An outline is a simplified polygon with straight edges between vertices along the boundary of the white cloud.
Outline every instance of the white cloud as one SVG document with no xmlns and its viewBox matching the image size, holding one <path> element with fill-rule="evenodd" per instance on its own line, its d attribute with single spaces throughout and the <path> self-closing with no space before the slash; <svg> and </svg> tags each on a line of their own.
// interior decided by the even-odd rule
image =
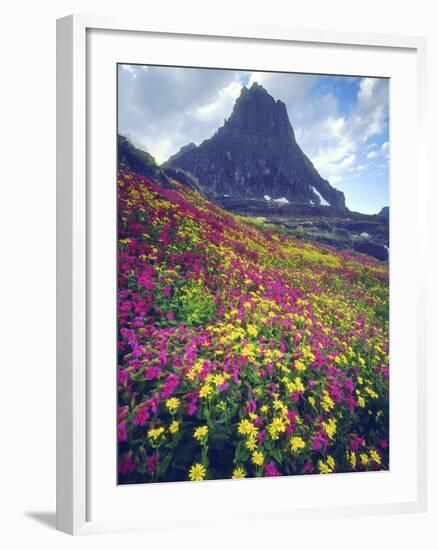
<svg viewBox="0 0 438 550">
<path fill-rule="evenodd" d="M 367 154 L 367 158 L 372 159 L 384 156 L 388 158 L 389 143 L 388 142 L 384 142 L 378 151 L 372 151 Z"/>
<path fill-rule="evenodd" d="M 356 158 L 356 156 L 355 154 L 351 154 L 347 156 L 339 163 L 340 168 L 342 169 L 350 167 L 354 162 Z"/>
<path fill-rule="evenodd" d="M 232 110 L 235 101 L 240 94 L 243 85 L 238 82 L 233 81 L 227 86 L 221 89 L 213 101 L 204 105 L 197 107 L 193 112 L 194 117 L 199 121 L 213 122 L 221 124 L 224 118 L 226 118 Z"/>
<path fill-rule="evenodd" d="M 224 118 L 229 115 L 241 85 L 240 80 L 241 74 L 234 71 L 163 67 L 131 65 L 120 65 L 119 70 L 119 103 L 118 108 L 119 132 L 129 137 L 136 143 L 151 153 L 158 162 L 163 162 L 183 146 L 192 141 L 198 144 L 212 135 L 223 122 Z"/>
</svg>

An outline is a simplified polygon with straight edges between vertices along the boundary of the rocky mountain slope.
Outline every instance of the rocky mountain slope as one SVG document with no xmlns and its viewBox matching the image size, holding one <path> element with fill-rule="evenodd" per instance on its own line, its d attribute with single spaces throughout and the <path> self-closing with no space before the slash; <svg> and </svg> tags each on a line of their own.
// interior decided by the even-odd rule
<svg viewBox="0 0 438 550">
<path fill-rule="evenodd" d="M 321 177 L 311 162 L 298 145 L 283 102 L 277 101 L 259 84 L 255 83 L 249 88 L 243 87 L 241 94 L 236 101 L 232 114 L 211 138 L 197 146 L 193 143 L 184 147 L 175 155 L 169 158 L 164 167 L 184 170 L 196 178 L 204 194 L 209 198 L 218 199 L 225 197 L 231 197 L 235 199 L 263 199 L 307 205 L 329 205 L 341 211 L 345 211 L 345 198 L 343 193 L 337 190 Z"/>
<path fill-rule="evenodd" d="M 302 204 L 284 201 L 248 198 L 239 198 L 228 196 L 220 196 L 210 200 L 224 209 L 243 216 L 251 217 L 271 225 L 283 227 L 285 231 L 305 241 L 315 241 L 332 246 L 338 250 L 355 250 L 384 261 L 389 258 L 389 208 L 385 207 L 378 215 L 368 215 L 350 211 L 346 208 L 340 208 L 319 204 Z M 190 174 L 178 168 L 158 166 L 151 155 L 133 145 L 123 136 L 118 136 L 118 146 L 119 170 L 130 170 L 159 182 L 164 189 L 175 189 L 173 181 L 178 180 L 208 198 L 208 186 L 203 185 Z"/>
</svg>

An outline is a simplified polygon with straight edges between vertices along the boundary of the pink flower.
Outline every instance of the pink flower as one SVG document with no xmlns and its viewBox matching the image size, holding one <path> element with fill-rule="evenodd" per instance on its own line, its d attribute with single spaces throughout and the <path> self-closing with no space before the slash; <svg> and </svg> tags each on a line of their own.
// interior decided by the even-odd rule
<svg viewBox="0 0 438 550">
<path fill-rule="evenodd" d="M 261 444 L 263 443 L 266 436 L 266 430 L 262 430 L 257 436 L 258 443 Z"/>
<path fill-rule="evenodd" d="M 320 451 L 322 449 L 327 447 L 328 443 L 329 443 L 328 438 L 324 432 L 320 432 L 316 434 L 315 434 L 312 439 L 312 445 L 311 443 L 312 450 L 316 451 Z"/>
<path fill-rule="evenodd" d="M 196 401 L 192 401 L 185 406 L 187 411 L 188 416 L 192 416 L 197 412 L 197 408 Z"/>
<path fill-rule="evenodd" d="M 123 422 L 119 423 L 118 426 L 118 441 L 121 442 L 125 441 L 127 440 L 126 423 L 124 420 Z"/>
<path fill-rule="evenodd" d="M 309 459 L 308 461 L 306 461 L 302 470 L 302 474 L 310 474 L 314 473 L 314 469 L 313 464 Z"/>
<path fill-rule="evenodd" d="M 155 470 L 158 464 L 160 455 L 159 453 L 156 454 L 146 458 L 147 464 L 147 470 L 149 474 L 152 474 Z"/>
<path fill-rule="evenodd" d="M 154 287 L 154 283 L 148 274 L 144 273 L 143 274 L 139 276 L 138 281 L 146 290 L 152 290 Z"/>
<path fill-rule="evenodd" d="M 177 388 L 179 384 L 179 380 L 177 376 L 174 374 L 170 374 L 166 379 L 163 385 L 161 394 L 161 398 L 165 399 L 169 397 L 173 394 L 175 389 Z"/>
<path fill-rule="evenodd" d="M 133 424 L 143 426 L 147 421 L 150 417 L 150 414 L 148 408 L 146 404 L 137 407 L 134 412 L 134 417 L 132 421 Z"/>
<path fill-rule="evenodd" d="M 132 452 L 129 452 L 124 458 L 118 465 L 118 473 L 122 476 L 127 476 L 133 472 L 134 470 L 135 472 L 136 467 L 132 460 Z"/>
<path fill-rule="evenodd" d="M 361 446 L 364 440 L 364 438 L 354 433 L 351 433 L 349 437 L 350 446 L 350 450 L 354 452 L 356 452 Z"/>
<path fill-rule="evenodd" d="M 128 381 L 130 377 L 130 373 L 129 369 L 118 369 L 118 381 L 120 385 L 125 386 Z"/>
<path fill-rule="evenodd" d="M 270 462 L 264 465 L 264 473 L 265 477 L 276 477 L 281 475 L 281 474 L 277 469 L 273 461 Z"/>
<path fill-rule="evenodd" d="M 145 370 L 145 373 L 147 380 L 151 381 L 157 379 L 160 375 L 162 371 L 160 366 L 154 365 L 156 366 L 151 366 Z"/>
</svg>

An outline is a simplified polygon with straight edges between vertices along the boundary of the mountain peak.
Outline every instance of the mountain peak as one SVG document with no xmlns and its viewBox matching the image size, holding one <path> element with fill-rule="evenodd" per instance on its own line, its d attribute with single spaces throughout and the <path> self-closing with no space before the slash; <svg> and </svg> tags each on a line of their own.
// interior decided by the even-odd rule
<svg viewBox="0 0 438 550">
<path fill-rule="evenodd" d="M 269 94 L 265 88 L 255 81 L 250 88 L 243 87 L 240 95 L 236 101 L 231 115 L 220 130 L 220 132 L 234 134 L 238 133 L 244 136 L 249 137 L 255 135 L 262 135 L 283 143 L 283 146 L 295 141 L 293 130 L 288 118 L 286 106 L 283 102 L 277 101 Z"/>
<path fill-rule="evenodd" d="M 284 199 L 288 202 L 311 205 L 327 205 L 345 209 L 345 198 L 342 192 L 338 191 L 322 178 L 296 142 L 285 104 L 279 100 L 275 100 L 262 85 L 255 82 L 249 88 L 244 86 L 234 105 L 233 111 L 222 127 L 210 138 L 197 147 L 191 146 L 182 149 L 165 163 L 167 167 L 180 169 L 188 172 L 196 178 L 209 196 L 216 199 L 225 196 L 244 199 L 255 198 L 263 199 L 265 195 L 275 199 Z"/>
</svg>

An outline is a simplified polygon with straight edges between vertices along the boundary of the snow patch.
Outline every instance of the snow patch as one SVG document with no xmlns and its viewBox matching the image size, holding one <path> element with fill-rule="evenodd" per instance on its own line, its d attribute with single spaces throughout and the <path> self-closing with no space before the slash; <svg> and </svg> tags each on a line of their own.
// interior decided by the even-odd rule
<svg viewBox="0 0 438 550">
<path fill-rule="evenodd" d="M 274 199 L 273 200 L 274 202 L 282 204 L 287 204 L 290 202 L 284 197 L 280 197 L 282 198 Z"/>
<path fill-rule="evenodd" d="M 266 201 L 270 201 L 271 199 L 272 198 L 268 195 L 264 195 L 264 197 L 263 197 Z"/>
<path fill-rule="evenodd" d="M 327 202 L 317 190 L 316 188 L 312 186 L 312 189 L 315 194 L 320 198 L 320 205 L 325 206 L 331 206 L 330 203 Z"/>
</svg>

